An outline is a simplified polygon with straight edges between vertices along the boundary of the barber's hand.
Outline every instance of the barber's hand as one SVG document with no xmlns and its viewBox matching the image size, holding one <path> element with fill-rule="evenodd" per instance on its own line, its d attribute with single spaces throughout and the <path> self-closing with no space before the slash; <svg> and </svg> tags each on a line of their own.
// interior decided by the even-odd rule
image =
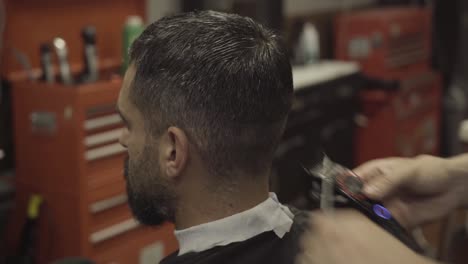
<svg viewBox="0 0 468 264">
<path fill-rule="evenodd" d="M 444 216 L 461 205 L 461 198 L 468 185 L 467 181 L 468 177 L 460 177 L 448 172 L 450 164 L 448 160 L 431 156 L 420 156 L 416 158 L 390 158 L 371 161 L 364 164 L 353 171 L 364 180 L 364 193 L 370 198 L 382 201 L 385 206 L 391 211 L 393 215 L 400 223 L 408 228 L 415 227 L 426 222 L 435 220 Z"/>
<path fill-rule="evenodd" d="M 412 251 L 394 237 L 371 221 L 365 216 L 353 210 L 340 210 L 335 211 L 331 216 L 317 211 L 311 213 L 309 228 L 301 237 L 301 250 L 296 259 L 296 264 L 311 264 L 315 263 L 326 264 L 392 264 L 396 263 L 403 264 L 434 264 L 435 262 L 418 255 Z"/>
</svg>

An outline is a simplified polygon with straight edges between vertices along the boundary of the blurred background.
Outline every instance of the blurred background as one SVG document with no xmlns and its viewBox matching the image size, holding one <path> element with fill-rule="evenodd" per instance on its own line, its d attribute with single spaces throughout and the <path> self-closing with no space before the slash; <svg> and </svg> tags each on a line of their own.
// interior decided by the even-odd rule
<svg viewBox="0 0 468 264">
<path fill-rule="evenodd" d="M 440 1 L 378 0 L 43 0 L 0 0 L 0 48 L 1 52 L 0 119 L 0 263 L 53 263 L 68 258 L 68 263 L 155 263 L 178 247 L 169 224 L 159 228 L 144 228 L 134 221 L 127 206 L 122 168 L 124 150 L 118 143 L 119 132 L 123 124 L 114 109 L 123 74 L 128 62 L 127 49 L 146 25 L 164 16 L 184 11 L 211 9 L 249 16 L 284 35 L 289 47 L 293 71 L 295 98 L 283 140 L 277 152 L 271 179 L 271 187 L 283 202 L 302 208 L 315 208 L 310 180 L 297 166 L 298 161 L 307 166 L 315 161 L 315 157 L 324 152 L 337 162 L 351 168 L 371 159 L 392 156 L 410 157 L 425 154 L 449 156 L 464 152 L 468 141 L 468 105 L 468 2 L 463 0 Z M 442 220 L 419 229 L 415 234 L 429 257 L 452 263 L 468 263 L 468 242 L 466 212 L 459 211 Z"/>
</svg>

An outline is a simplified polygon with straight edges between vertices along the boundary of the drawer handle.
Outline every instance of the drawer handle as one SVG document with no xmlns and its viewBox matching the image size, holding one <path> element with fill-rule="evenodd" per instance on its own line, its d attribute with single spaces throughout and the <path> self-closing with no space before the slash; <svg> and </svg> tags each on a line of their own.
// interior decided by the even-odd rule
<svg viewBox="0 0 468 264">
<path fill-rule="evenodd" d="M 122 121 L 119 115 L 117 114 L 113 114 L 111 115 L 107 115 L 107 116 L 89 119 L 85 121 L 84 126 L 85 130 L 88 131 L 105 127 L 122 123 Z"/>
<path fill-rule="evenodd" d="M 129 219 L 127 220 L 122 222 L 101 230 L 93 233 L 91 234 L 89 239 L 91 244 L 96 244 L 112 238 L 124 233 L 135 229 L 141 225 L 134 219 Z"/>
<path fill-rule="evenodd" d="M 91 213 L 98 213 L 112 208 L 125 203 L 127 202 L 127 197 L 124 193 L 123 195 L 114 196 L 114 197 L 96 202 L 90 205 L 89 209 Z"/>
<path fill-rule="evenodd" d="M 122 132 L 122 128 L 117 128 L 119 129 L 115 129 L 108 131 L 88 136 L 85 138 L 84 143 L 86 147 L 91 147 L 102 144 L 111 142 L 116 141 L 118 140 Z"/>
<path fill-rule="evenodd" d="M 126 149 L 118 143 L 114 143 L 112 144 L 92 149 L 85 152 L 85 157 L 86 161 L 91 161 L 107 157 L 125 152 Z"/>
</svg>

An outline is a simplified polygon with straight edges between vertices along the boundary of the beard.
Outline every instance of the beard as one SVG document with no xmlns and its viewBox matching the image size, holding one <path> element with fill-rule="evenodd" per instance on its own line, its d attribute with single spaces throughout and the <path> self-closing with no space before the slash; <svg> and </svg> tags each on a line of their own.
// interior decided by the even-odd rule
<svg viewBox="0 0 468 264">
<path fill-rule="evenodd" d="M 162 173 L 157 158 L 152 158 L 151 153 L 155 153 L 146 147 L 139 160 L 132 161 L 128 156 L 125 160 L 124 167 L 124 175 L 126 182 L 126 187 L 129 205 L 134 216 L 139 222 L 145 225 L 154 226 L 160 225 L 167 221 L 175 222 L 175 212 L 176 196 L 170 182 L 166 179 L 162 177 Z"/>
</svg>

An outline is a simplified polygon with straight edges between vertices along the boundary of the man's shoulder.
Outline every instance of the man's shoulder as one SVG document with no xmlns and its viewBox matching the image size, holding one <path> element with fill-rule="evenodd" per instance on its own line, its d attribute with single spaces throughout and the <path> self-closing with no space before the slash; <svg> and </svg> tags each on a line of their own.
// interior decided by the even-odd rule
<svg viewBox="0 0 468 264">
<path fill-rule="evenodd" d="M 308 220 L 310 219 L 312 211 L 305 210 L 301 210 L 294 207 L 288 206 L 288 207 L 293 214 L 294 214 L 293 225 L 297 227 L 303 228 L 307 226 Z"/>
<path fill-rule="evenodd" d="M 290 231 L 285 235 L 285 239 L 288 240 L 292 239 L 294 240 L 298 240 L 303 233 L 307 230 L 308 230 L 310 218 L 311 218 L 311 211 L 301 210 L 298 209 L 294 207 L 288 206 L 288 207 L 293 214 L 294 216 L 293 220 L 293 224 L 291 227 Z"/>
<path fill-rule="evenodd" d="M 296 256 L 300 250 L 300 241 L 302 233 L 307 229 L 309 212 L 300 210 L 293 208 L 289 208 L 294 215 L 293 224 L 289 232 L 280 238 L 272 231 L 265 232 L 242 242 L 237 242 L 224 246 L 220 246 L 201 252 L 193 253 L 189 253 L 179 256 L 175 253 L 165 258 L 160 264 L 176 264 L 195 263 L 199 264 L 222 263 L 230 264 L 237 263 L 270 263 L 274 264 L 293 263 Z"/>
</svg>

